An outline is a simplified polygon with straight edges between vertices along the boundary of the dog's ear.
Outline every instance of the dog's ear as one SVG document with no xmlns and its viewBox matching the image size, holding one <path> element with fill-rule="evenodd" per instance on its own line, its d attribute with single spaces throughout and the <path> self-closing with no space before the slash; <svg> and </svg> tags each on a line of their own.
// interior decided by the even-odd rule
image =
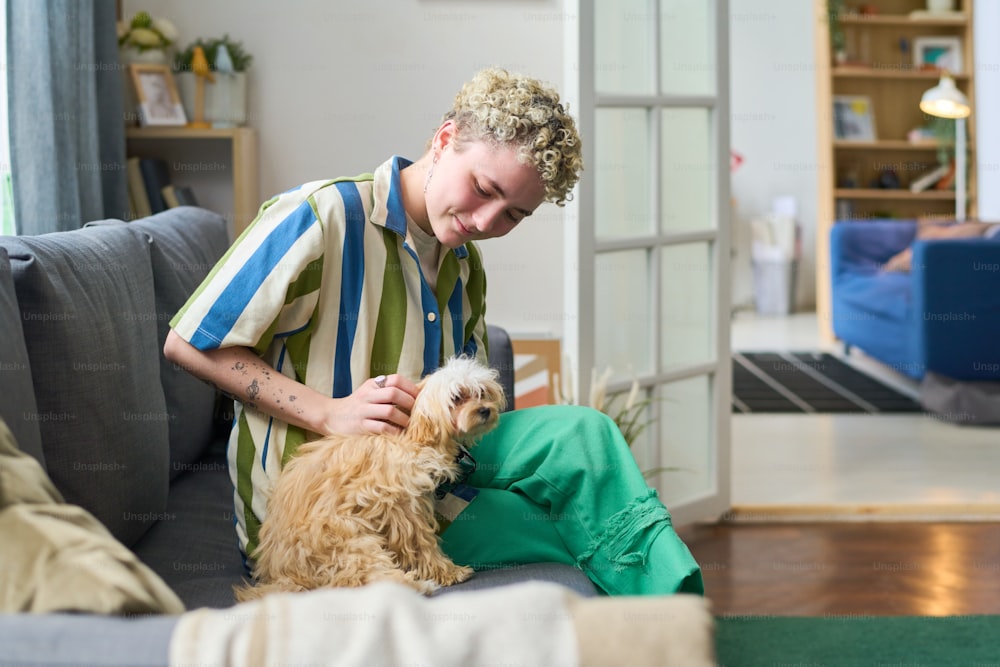
<svg viewBox="0 0 1000 667">
<path fill-rule="evenodd" d="M 406 431 L 407 436 L 411 441 L 427 445 L 437 446 L 450 437 L 443 427 L 451 425 L 451 415 L 447 405 L 439 406 L 435 401 L 424 401 L 417 404 L 412 413 Z"/>
</svg>

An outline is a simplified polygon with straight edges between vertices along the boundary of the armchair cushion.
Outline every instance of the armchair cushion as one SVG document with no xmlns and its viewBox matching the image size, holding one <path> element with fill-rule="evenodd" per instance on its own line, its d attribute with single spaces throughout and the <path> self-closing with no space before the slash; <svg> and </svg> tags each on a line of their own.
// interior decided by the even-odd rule
<svg viewBox="0 0 1000 667">
<path fill-rule="evenodd" d="M 923 350 L 928 370 L 956 380 L 1000 380 L 1000 293 L 1000 238 L 918 240 L 913 247 L 913 305 L 915 312 L 920 314 L 918 344 Z"/>
</svg>

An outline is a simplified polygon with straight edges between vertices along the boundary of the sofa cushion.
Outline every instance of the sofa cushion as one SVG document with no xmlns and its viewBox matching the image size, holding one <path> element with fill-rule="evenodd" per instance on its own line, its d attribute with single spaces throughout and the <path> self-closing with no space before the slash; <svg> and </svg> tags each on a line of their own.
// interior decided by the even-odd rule
<svg viewBox="0 0 1000 667">
<path fill-rule="evenodd" d="M 12 279 L 11 269 L 6 250 L 0 245 L 0 394 L 3 398 L 0 402 L 0 419 L 7 423 L 22 450 L 37 459 L 44 469 L 45 463 L 42 451 L 39 418 L 33 390 L 31 372 L 21 325 L 22 320 Z"/>
<path fill-rule="evenodd" d="M 128 224 L 149 236 L 151 243 L 150 249 L 155 291 L 157 332 L 161 352 L 169 329 L 169 321 L 194 292 L 229 247 L 226 219 L 215 213 L 195 207 L 178 207 Z M 169 417 L 170 459 L 170 479 L 191 467 L 204 453 L 214 434 L 214 410 L 217 393 L 215 389 L 160 355 L 160 376 Z"/>
<path fill-rule="evenodd" d="M 909 322 L 912 305 L 912 281 L 909 274 L 896 272 L 885 272 L 874 275 L 860 275 L 842 276 L 836 280 L 836 299 L 849 306 L 852 311 L 870 314 L 881 319 L 888 319 L 898 322 Z"/>
<path fill-rule="evenodd" d="M 153 284 L 148 239 L 126 226 L 108 226 L 33 236 L 3 239 L 10 258 L 37 403 L 42 445 L 49 474 L 67 501 L 89 510 L 125 545 L 133 543 L 165 511 L 169 462 L 167 415 L 160 381 Z"/>
<path fill-rule="evenodd" d="M 210 448 L 206 456 L 188 469 L 170 485 L 170 497 L 167 503 L 166 521 L 160 521 L 132 547 L 139 559 L 157 573 L 178 596 L 188 609 L 200 607 L 229 607 L 237 602 L 232 587 L 244 583 L 248 574 L 244 567 L 233 523 L 233 486 L 230 482 L 224 447 Z"/>
</svg>

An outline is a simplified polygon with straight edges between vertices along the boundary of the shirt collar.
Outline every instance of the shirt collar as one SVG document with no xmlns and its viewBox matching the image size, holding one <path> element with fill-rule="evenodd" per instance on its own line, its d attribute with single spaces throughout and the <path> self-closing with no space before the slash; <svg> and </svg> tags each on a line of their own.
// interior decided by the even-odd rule
<svg viewBox="0 0 1000 667">
<path fill-rule="evenodd" d="M 407 231 L 406 216 L 400 183 L 400 171 L 412 164 L 412 161 L 400 156 L 394 155 L 376 169 L 373 175 L 374 204 L 370 218 L 371 222 L 389 229 L 405 239 Z M 453 250 L 458 259 L 467 259 L 469 252 L 464 244 Z"/>
</svg>

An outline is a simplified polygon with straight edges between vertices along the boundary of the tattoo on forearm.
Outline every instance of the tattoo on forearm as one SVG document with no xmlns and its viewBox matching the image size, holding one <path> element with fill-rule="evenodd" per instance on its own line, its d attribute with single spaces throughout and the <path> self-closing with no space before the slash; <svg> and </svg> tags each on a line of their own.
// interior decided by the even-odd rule
<svg viewBox="0 0 1000 667">
<path fill-rule="evenodd" d="M 259 384 L 257 379 L 255 378 L 247 388 L 246 394 L 249 399 L 254 400 L 259 396 L 260 390 Z"/>
</svg>

